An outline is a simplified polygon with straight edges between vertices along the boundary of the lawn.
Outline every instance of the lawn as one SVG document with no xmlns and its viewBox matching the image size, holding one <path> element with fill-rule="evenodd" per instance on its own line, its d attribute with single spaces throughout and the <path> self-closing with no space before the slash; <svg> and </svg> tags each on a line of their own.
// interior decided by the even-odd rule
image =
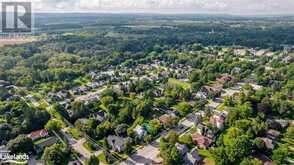
<svg viewBox="0 0 294 165">
<path fill-rule="evenodd" d="M 191 88 L 191 84 L 186 82 L 181 81 L 176 79 L 171 78 L 168 80 L 168 84 L 178 86 L 186 90 Z"/>
<path fill-rule="evenodd" d="M 93 153 L 94 151 L 91 147 L 89 143 L 88 142 L 84 142 L 86 143 L 83 143 L 83 145 L 89 152 Z"/>
<path fill-rule="evenodd" d="M 42 138 L 35 141 L 34 144 L 37 145 L 42 143 L 46 141 L 52 137 L 48 137 L 46 138 Z"/>
<path fill-rule="evenodd" d="M 108 163 L 106 159 L 106 157 L 104 153 L 102 153 L 99 155 L 98 156 L 99 161 L 105 164 L 109 164 Z"/>
<path fill-rule="evenodd" d="M 80 139 L 81 135 L 77 129 L 75 128 L 69 128 L 68 130 L 72 137 L 77 140 L 78 139 Z"/>
</svg>

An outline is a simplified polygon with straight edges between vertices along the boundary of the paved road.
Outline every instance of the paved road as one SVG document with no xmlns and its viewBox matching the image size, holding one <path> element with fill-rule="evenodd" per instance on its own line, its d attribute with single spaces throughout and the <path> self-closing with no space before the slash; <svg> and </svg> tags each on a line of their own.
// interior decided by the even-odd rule
<svg viewBox="0 0 294 165">
<path fill-rule="evenodd" d="M 68 132 L 68 128 L 65 128 L 61 130 L 61 132 L 65 138 L 66 138 L 70 145 L 72 145 L 76 143 L 77 142 Z"/>
<path fill-rule="evenodd" d="M 120 165 L 138 165 L 155 164 L 159 164 L 162 162 L 162 158 L 160 158 L 159 153 L 160 153 L 159 148 L 159 146 L 160 138 L 159 138 L 147 145 L 143 146 L 143 148 L 141 148 L 134 154 L 128 157 L 128 159 L 123 162 L 120 163 Z M 184 133 L 186 130 L 194 125 L 193 119 L 194 121 L 194 119 L 192 114 L 189 114 L 186 118 L 185 120 L 181 121 L 179 125 L 175 128 L 173 129 L 171 129 L 179 134 L 180 134 Z M 160 137 L 166 136 L 168 132 L 167 131 L 163 131 L 160 135 Z"/>
<path fill-rule="evenodd" d="M 87 139 L 83 138 L 79 140 L 74 144 L 72 145 L 73 149 L 79 153 L 84 157 L 88 159 L 91 157 L 92 153 L 86 149 L 83 145 L 86 141 L 86 140 Z"/>
</svg>

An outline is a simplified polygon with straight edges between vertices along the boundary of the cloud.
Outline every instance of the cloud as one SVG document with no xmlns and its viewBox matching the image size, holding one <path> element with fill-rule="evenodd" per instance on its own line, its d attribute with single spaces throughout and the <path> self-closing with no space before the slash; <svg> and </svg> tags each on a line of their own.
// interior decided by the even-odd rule
<svg viewBox="0 0 294 165">
<path fill-rule="evenodd" d="M 294 14 L 294 1 L 292 0 L 226 0 L 32 0 L 37 11 L 97 11 L 95 12 L 104 11 L 108 11 L 112 12 L 117 11 L 134 12 L 138 11 L 155 12 L 171 12 L 178 13 L 182 12 L 205 13 L 216 13 L 239 14 Z"/>
</svg>

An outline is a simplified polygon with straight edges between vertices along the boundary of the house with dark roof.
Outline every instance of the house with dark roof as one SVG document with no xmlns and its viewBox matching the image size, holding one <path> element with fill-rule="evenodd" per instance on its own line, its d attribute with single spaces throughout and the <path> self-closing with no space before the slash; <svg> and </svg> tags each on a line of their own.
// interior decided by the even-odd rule
<svg viewBox="0 0 294 165">
<path fill-rule="evenodd" d="M 202 160 L 202 159 L 199 155 L 197 148 L 193 148 L 195 149 L 192 149 L 192 151 L 186 154 L 185 159 L 184 159 L 186 164 L 189 165 L 197 165 L 201 164 Z"/>
<path fill-rule="evenodd" d="M 267 119 L 266 122 L 269 128 L 271 129 L 280 130 L 281 128 L 281 127 L 280 123 L 276 122 L 275 120 Z"/>
<path fill-rule="evenodd" d="M 261 161 L 263 165 L 274 165 L 274 164 L 270 158 L 263 154 L 257 153 L 256 153 L 252 156 L 255 158 Z"/>
<path fill-rule="evenodd" d="M 277 140 L 279 137 L 281 133 L 280 132 L 276 130 L 271 129 L 267 131 L 267 137 L 273 140 Z"/>
<path fill-rule="evenodd" d="M 272 140 L 268 138 L 260 138 L 263 142 L 265 147 L 269 150 L 273 150 L 274 148 L 273 140 Z"/>
<path fill-rule="evenodd" d="M 185 144 L 176 143 L 175 146 L 182 156 L 186 154 L 187 154 L 187 153 L 189 150 Z"/>
<path fill-rule="evenodd" d="M 10 83 L 6 81 L 2 80 L 0 80 L 0 87 L 6 87 L 10 85 Z"/>
<path fill-rule="evenodd" d="M 126 145 L 126 138 L 124 138 L 117 136 L 113 136 L 111 135 L 107 137 L 107 141 L 108 143 L 114 151 L 121 152 L 123 152 L 126 148 L 125 143 Z"/>
<path fill-rule="evenodd" d="M 212 130 L 207 126 L 201 123 L 197 125 L 198 132 L 203 136 L 205 136 L 211 139 L 214 139 L 215 137 L 215 132 Z"/>
<path fill-rule="evenodd" d="M 274 121 L 278 123 L 279 123 L 282 129 L 284 129 L 288 127 L 289 125 L 289 121 L 288 120 L 278 119 Z"/>
<path fill-rule="evenodd" d="M 106 113 L 104 111 L 100 111 L 94 114 L 94 118 L 100 123 L 103 123 L 106 119 Z"/>
</svg>

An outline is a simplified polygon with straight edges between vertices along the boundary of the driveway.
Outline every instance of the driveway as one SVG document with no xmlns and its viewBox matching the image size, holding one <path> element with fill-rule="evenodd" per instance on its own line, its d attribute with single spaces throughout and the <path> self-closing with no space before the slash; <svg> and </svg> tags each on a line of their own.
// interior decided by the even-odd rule
<svg viewBox="0 0 294 165">
<path fill-rule="evenodd" d="M 70 145 L 72 145 L 78 142 L 68 133 L 67 134 L 68 130 L 67 132 L 68 128 L 65 128 L 61 130 L 61 132 L 63 135 L 68 141 Z"/>
<path fill-rule="evenodd" d="M 73 149 L 79 153 L 84 157 L 88 159 L 91 157 L 92 153 L 86 149 L 83 145 L 86 141 L 86 140 L 87 139 L 83 138 L 79 140 L 74 144 L 72 145 Z"/>
</svg>

